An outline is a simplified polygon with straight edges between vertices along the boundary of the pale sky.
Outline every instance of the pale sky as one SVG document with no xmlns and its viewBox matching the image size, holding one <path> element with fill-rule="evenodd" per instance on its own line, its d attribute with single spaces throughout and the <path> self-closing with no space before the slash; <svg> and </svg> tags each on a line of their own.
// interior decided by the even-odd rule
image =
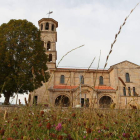
<svg viewBox="0 0 140 140">
<path fill-rule="evenodd" d="M 58 32 L 56 48 L 57 48 L 57 63 L 63 55 L 72 49 L 76 47 L 80 46 L 84 44 L 85 46 L 71 53 L 65 57 L 59 66 L 64 67 L 78 67 L 87 68 L 95 56 L 96 58 L 91 68 L 97 68 L 98 58 L 101 49 L 100 69 L 104 67 L 105 61 L 110 49 L 111 43 L 114 41 L 115 35 L 118 31 L 120 26 L 123 22 L 126 17 L 139 1 L 140 0 L 0 0 L 0 25 L 3 23 L 7 23 L 11 19 L 26 19 L 31 22 L 38 27 L 38 21 L 42 18 L 48 18 L 47 14 L 49 10 L 54 12 L 50 17 L 58 21 L 58 25 L 57 32 Z M 139 59 L 140 59 L 140 5 L 138 6 L 128 19 L 125 25 L 122 29 L 121 33 L 118 37 L 117 41 L 114 46 L 108 62 L 107 68 L 113 65 L 122 61 L 127 60 L 136 64 L 140 65 Z"/>
</svg>

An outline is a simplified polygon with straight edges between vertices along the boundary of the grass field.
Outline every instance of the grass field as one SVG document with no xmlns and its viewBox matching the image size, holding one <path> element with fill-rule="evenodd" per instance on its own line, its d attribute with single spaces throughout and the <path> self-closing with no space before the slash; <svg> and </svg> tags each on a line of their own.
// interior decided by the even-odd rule
<svg viewBox="0 0 140 140">
<path fill-rule="evenodd" d="M 103 109 L 95 110 L 87 108 L 78 109 L 70 108 L 55 108 L 45 109 L 39 106 L 34 107 L 22 107 L 15 110 L 11 112 L 1 112 L 0 117 L 0 139 L 7 140 L 16 140 L 20 139 L 29 140 L 85 140 L 119 140 L 123 139 L 134 140 L 140 139 L 140 111 L 135 109 L 129 110 L 119 110 Z"/>
</svg>

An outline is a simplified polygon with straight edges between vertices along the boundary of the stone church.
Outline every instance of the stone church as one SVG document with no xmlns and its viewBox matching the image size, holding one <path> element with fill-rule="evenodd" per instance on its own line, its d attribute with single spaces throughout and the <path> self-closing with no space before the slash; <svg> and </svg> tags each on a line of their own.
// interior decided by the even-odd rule
<svg viewBox="0 0 140 140">
<path fill-rule="evenodd" d="M 51 18 L 43 18 L 38 21 L 40 32 L 41 30 L 41 38 L 44 43 L 44 46 L 46 50 L 46 54 L 48 55 L 48 63 L 47 61 L 48 70 L 50 73 L 50 78 L 48 82 L 42 84 L 44 85 L 31 93 L 31 104 L 44 104 L 50 106 L 58 106 L 60 105 L 64 107 L 72 106 L 73 107 L 79 105 L 82 107 L 86 107 L 103 108 L 110 107 L 110 104 L 114 103 L 116 108 L 130 108 L 130 104 L 132 105 L 136 105 L 140 104 L 140 95 L 139 97 L 140 89 L 140 66 L 128 61 L 124 61 L 111 66 L 108 70 L 84 69 L 62 68 L 56 68 L 57 52 L 56 41 L 57 43 L 57 33 L 56 29 L 58 26 L 58 22 Z"/>
</svg>

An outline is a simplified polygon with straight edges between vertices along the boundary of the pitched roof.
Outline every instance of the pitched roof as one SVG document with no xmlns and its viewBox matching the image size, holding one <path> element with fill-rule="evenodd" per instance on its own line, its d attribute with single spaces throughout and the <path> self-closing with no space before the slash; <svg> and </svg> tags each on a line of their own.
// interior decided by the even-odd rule
<svg viewBox="0 0 140 140">
<path fill-rule="evenodd" d="M 110 67 L 110 68 L 119 64 L 121 64 L 125 62 L 131 63 L 132 64 L 136 66 L 140 66 L 136 64 L 126 60 L 124 61 L 123 61 L 119 63 L 115 64 L 111 66 Z"/>
</svg>

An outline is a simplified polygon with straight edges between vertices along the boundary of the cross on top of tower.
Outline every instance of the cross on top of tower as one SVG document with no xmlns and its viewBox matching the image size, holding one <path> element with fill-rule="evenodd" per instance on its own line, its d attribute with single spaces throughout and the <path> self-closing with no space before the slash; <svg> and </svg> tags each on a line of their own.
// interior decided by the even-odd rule
<svg viewBox="0 0 140 140">
<path fill-rule="evenodd" d="M 50 12 L 46 14 L 48 14 L 48 18 L 51 16 L 49 15 L 53 13 L 53 11 L 48 11 Z"/>
</svg>

